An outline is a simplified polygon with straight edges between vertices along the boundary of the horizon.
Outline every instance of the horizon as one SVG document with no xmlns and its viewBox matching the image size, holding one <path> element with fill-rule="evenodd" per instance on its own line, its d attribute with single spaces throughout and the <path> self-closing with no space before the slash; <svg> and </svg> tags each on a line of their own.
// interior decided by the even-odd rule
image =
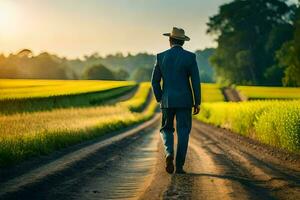
<svg viewBox="0 0 300 200">
<path fill-rule="evenodd" d="M 0 0 L 0 35 L 0 53 L 6 55 L 17 52 L 23 49 L 29 49 L 33 51 L 34 55 L 38 55 L 39 53 L 46 52 L 70 59 L 83 58 L 84 55 L 90 55 L 97 52 L 102 57 L 120 52 L 124 55 L 142 53 L 155 54 L 169 48 L 168 38 L 161 35 L 166 32 L 170 32 L 173 26 L 184 28 L 191 41 L 185 43 L 184 47 L 188 50 L 193 51 L 217 46 L 212 37 L 206 34 L 206 22 L 208 22 L 209 17 L 217 13 L 220 5 L 231 1 L 227 0 L 215 0 L 208 2 L 201 2 L 194 0 L 173 3 L 171 0 L 163 1 L 155 0 L 151 1 L 121 0 L 117 2 L 89 0 L 86 2 L 68 0 L 63 2 L 56 0 L 39 2 L 36 0 L 27 1 L 5 0 Z"/>
<path fill-rule="evenodd" d="M 7 57 L 11 54 L 17 55 L 16 54 L 23 50 L 27 50 L 27 49 L 31 51 L 33 56 L 37 56 L 43 53 L 47 53 L 51 55 L 57 56 L 61 58 L 65 58 L 69 60 L 74 60 L 78 59 L 83 60 L 85 59 L 84 56 L 90 56 L 94 54 L 96 54 L 100 57 L 105 58 L 112 55 L 112 56 L 116 56 L 118 54 L 122 54 L 123 57 L 128 57 L 129 55 L 134 56 L 141 54 L 155 55 L 157 54 L 145 51 L 135 52 L 136 53 L 128 52 L 120 52 L 118 51 L 106 54 L 107 55 L 102 55 L 98 53 L 100 52 L 92 52 L 89 54 L 84 54 L 78 57 L 68 57 L 55 53 L 57 52 L 42 51 L 38 52 L 38 53 L 31 49 L 27 48 L 23 48 L 13 52 L 8 52 L 6 53 L 0 52 L 0 55 L 3 55 Z M 214 49 L 217 47 L 207 47 L 200 49 L 196 49 L 190 52 L 202 51 L 206 49 Z M 185 49 L 187 49 L 183 47 L 185 46 L 182 47 Z"/>
<path fill-rule="evenodd" d="M 184 48 L 191 51 L 202 50 L 206 48 L 213 48 L 218 47 L 213 36 L 206 34 L 207 24 L 210 16 L 217 14 L 220 5 L 233 1 L 231 0 L 219 0 L 203 1 L 191 0 L 175 2 L 171 0 L 160 1 L 158 0 L 147 1 L 143 0 L 119 0 L 118 2 L 103 0 L 88 0 L 84 2 L 77 0 L 69 0 L 61 1 L 57 0 L 47 1 L 29 0 L 31 1 L 19 0 L 0 0 L 0 54 L 8 55 L 12 53 L 16 53 L 23 49 L 30 49 L 36 55 L 45 52 L 70 59 L 82 58 L 86 55 L 90 55 L 96 53 L 103 57 L 120 52 L 124 55 L 142 53 L 155 54 L 169 48 L 168 38 L 162 35 L 164 32 L 170 32 L 173 26 L 184 28 L 191 41 L 185 43 Z M 298 0 L 288 0 L 289 3 L 296 3 Z"/>
</svg>

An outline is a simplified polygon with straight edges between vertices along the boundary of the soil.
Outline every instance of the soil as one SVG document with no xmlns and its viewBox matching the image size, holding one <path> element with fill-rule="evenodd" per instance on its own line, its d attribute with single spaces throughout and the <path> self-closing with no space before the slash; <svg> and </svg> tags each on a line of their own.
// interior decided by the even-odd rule
<svg viewBox="0 0 300 200">
<path fill-rule="evenodd" d="M 156 119 L 130 134 L 121 133 L 109 138 L 91 143 L 84 146 L 78 146 L 76 150 L 68 151 L 64 154 L 50 158 L 48 163 L 44 161 L 37 167 L 32 166 L 14 176 L 10 174 L 9 178 L 1 178 L 0 183 L 0 199 L 141 199 L 203 199 L 207 200 L 214 199 L 236 199 L 240 200 L 249 199 L 261 200 L 284 199 L 300 199 L 300 155 L 280 150 L 216 127 L 196 121 L 194 121 L 190 139 L 186 163 L 184 167 L 188 174 L 174 174 L 170 175 L 165 172 L 165 162 L 163 149 L 159 133 L 158 116 Z"/>
<path fill-rule="evenodd" d="M 241 96 L 239 92 L 235 89 L 228 87 L 224 87 L 226 88 L 222 88 L 222 92 L 224 96 L 226 101 L 231 101 L 236 102 L 241 101 L 245 101 L 246 99 Z"/>
</svg>

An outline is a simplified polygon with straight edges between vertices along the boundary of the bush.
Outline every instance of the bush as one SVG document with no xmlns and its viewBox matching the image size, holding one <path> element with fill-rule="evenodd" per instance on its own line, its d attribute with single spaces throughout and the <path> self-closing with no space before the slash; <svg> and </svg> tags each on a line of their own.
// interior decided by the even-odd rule
<svg viewBox="0 0 300 200">
<path fill-rule="evenodd" d="M 101 64 L 97 64 L 99 65 L 95 65 L 89 68 L 85 71 L 83 76 L 84 76 L 85 79 L 96 80 L 115 80 L 115 77 L 112 71 L 111 72 L 108 68 Z"/>
<path fill-rule="evenodd" d="M 204 103 L 201 106 L 201 111 L 197 118 L 202 121 L 213 124 L 217 126 L 229 129 L 236 133 L 256 139 L 264 143 L 289 150 L 295 152 L 300 152 L 300 100 L 288 101 L 269 101 L 262 101 L 240 102 L 236 103 L 232 102 Z"/>
</svg>

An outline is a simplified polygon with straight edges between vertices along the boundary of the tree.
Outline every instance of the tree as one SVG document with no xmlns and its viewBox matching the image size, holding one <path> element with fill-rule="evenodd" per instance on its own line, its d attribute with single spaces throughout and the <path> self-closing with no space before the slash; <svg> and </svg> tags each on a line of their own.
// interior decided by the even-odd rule
<svg viewBox="0 0 300 200">
<path fill-rule="evenodd" d="M 207 33 L 217 36 L 218 47 L 212 56 L 210 60 L 216 71 L 217 78 L 225 82 L 241 84 L 273 84 L 266 75 L 267 69 L 275 64 L 275 52 L 283 43 L 291 38 L 292 26 L 290 22 L 294 10 L 286 4 L 286 0 L 235 0 L 232 2 L 221 6 L 218 14 L 210 18 Z M 269 74 L 273 73 L 271 70 Z"/>
<path fill-rule="evenodd" d="M 20 51 L 16 54 L 20 57 L 24 57 L 29 58 L 27 57 L 32 57 L 33 55 L 32 51 L 28 49 L 24 49 Z"/>
<path fill-rule="evenodd" d="M 276 56 L 278 63 L 278 64 L 282 69 L 283 67 L 284 75 L 282 81 L 285 86 L 300 86 L 300 5 L 298 5 L 294 22 L 294 35 L 292 40 L 285 43 L 284 44 L 278 52 L 277 50 Z"/>
<path fill-rule="evenodd" d="M 214 82 L 214 71 L 209 61 L 210 56 L 214 53 L 215 49 L 213 48 L 205 48 L 207 49 L 199 50 L 195 51 L 196 56 L 199 69 L 200 79 L 201 77 L 201 82 L 209 83 Z"/>
<path fill-rule="evenodd" d="M 139 68 L 134 72 L 133 79 L 134 80 L 138 82 L 149 81 L 151 80 L 152 69 L 150 68 Z"/>
<path fill-rule="evenodd" d="M 24 70 L 30 71 L 30 76 L 34 78 L 55 79 L 65 79 L 67 78 L 66 65 L 57 56 L 51 55 L 47 52 L 43 52 L 37 56 L 32 58 L 31 62 L 30 60 L 31 66 L 27 62 L 27 66 L 29 66 L 30 67 Z"/>
<path fill-rule="evenodd" d="M 115 76 L 117 80 L 126 80 L 129 76 L 128 72 L 122 69 L 119 69 L 116 73 L 115 71 Z"/>
<path fill-rule="evenodd" d="M 84 77 L 85 79 L 96 80 L 115 80 L 115 78 L 113 72 L 111 71 L 103 65 L 101 64 L 97 64 L 99 65 L 94 65 L 91 67 L 87 68 L 87 69 L 84 73 Z"/>
<path fill-rule="evenodd" d="M 33 56 L 30 50 L 25 49 L 15 54 L 11 54 L 7 57 L 3 57 L 0 61 L 0 78 L 30 78 L 51 79 L 67 79 L 67 65 L 64 60 L 56 56 L 49 54 L 45 52 L 37 56 Z"/>
</svg>

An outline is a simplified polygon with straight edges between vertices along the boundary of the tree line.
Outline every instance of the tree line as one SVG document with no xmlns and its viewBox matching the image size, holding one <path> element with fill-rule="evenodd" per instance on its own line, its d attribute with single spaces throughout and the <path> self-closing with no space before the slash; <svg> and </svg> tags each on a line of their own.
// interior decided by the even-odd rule
<svg viewBox="0 0 300 200">
<path fill-rule="evenodd" d="M 113 80 L 134 80 L 140 82 L 150 80 L 153 67 L 155 60 L 155 55 L 146 53 L 139 53 L 135 55 L 130 54 L 126 55 L 119 53 L 108 55 L 103 57 L 96 53 L 90 55 L 86 55 L 83 59 L 69 59 L 45 52 L 35 56 L 30 49 L 24 49 L 16 53 L 8 55 L 9 56 L 0 55 L 0 78 L 15 78 L 48 79 L 90 79 Z M 196 51 L 200 74 L 203 82 L 214 82 L 214 72 L 209 63 L 209 57 L 213 54 L 214 50 L 212 47 L 207 49 Z"/>
<path fill-rule="evenodd" d="M 256 85 L 271 85 L 300 86 L 300 9 L 299 4 L 290 4 L 285 0 L 235 0 L 220 6 L 218 14 L 209 18 L 207 33 L 213 35 L 216 39 L 218 45 L 210 60 L 212 65 L 216 72 L 216 79 L 220 82 L 231 84 Z"/>
<path fill-rule="evenodd" d="M 233 0 L 232 2 L 221 5 L 217 14 L 209 18 L 207 33 L 215 37 L 217 44 L 217 48 L 210 48 L 196 51 L 200 74 L 202 82 L 218 82 L 228 84 L 257 85 L 269 85 L 300 86 L 300 1 L 296 4 L 291 4 L 286 0 Z M 25 49 L 17 53 L 6 56 L 0 54 L 0 78 L 34 78 L 57 79 L 99 79 L 122 80 L 149 81 L 154 63 L 155 59 L 155 55 L 146 53 L 131 54 L 125 55 L 118 53 L 103 57 L 96 53 L 91 55 L 87 55 L 82 59 L 69 59 L 50 54 L 45 52 L 35 56 L 29 49 Z"/>
</svg>

